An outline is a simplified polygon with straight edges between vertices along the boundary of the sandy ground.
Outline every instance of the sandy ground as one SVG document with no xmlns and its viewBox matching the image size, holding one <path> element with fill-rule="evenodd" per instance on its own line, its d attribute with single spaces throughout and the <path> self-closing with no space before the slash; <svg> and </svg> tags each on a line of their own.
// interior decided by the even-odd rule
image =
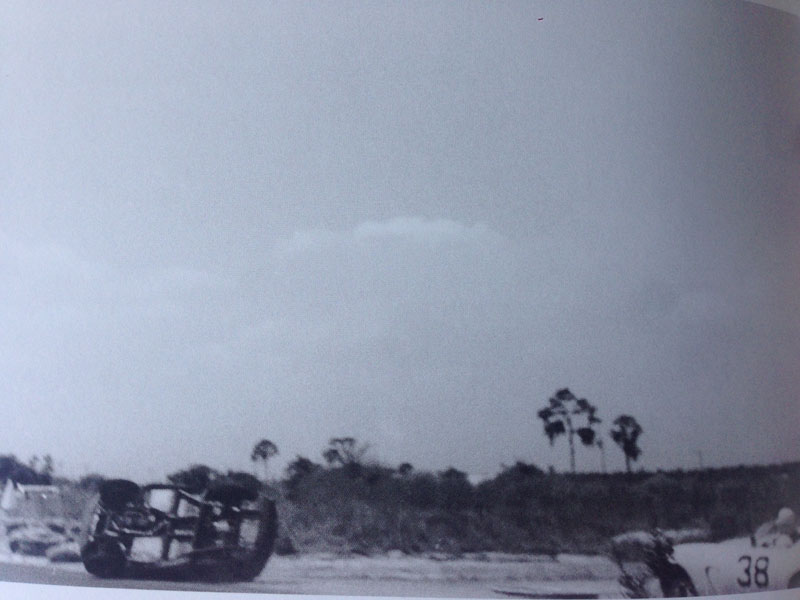
<svg viewBox="0 0 800 600">
<path fill-rule="evenodd" d="M 334 555 L 316 554 L 291 557 L 273 557 L 261 575 L 251 583 L 222 584 L 128 580 L 102 581 L 88 575 L 80 564 L 52 564 L 42 558 L 23 557 L 0 552 L 0 580 L 65 585 L 158 589 L 362 596 L 463 597 L 477 598 L 506 597 L 500 590 L 530 596 L 557 596 L 561 594 L 598 595 L 603 598 L 621 597 L 621 592 L 616 582 L 617 570 L 611 561 L 601 557 L 560 555 L 554 559 L 549 557 L 490 554 L 473 555 L 447 561 L 439 557 L 410 557 L 398 553 L 374 557 L 342 557 Z"/>
</svg>

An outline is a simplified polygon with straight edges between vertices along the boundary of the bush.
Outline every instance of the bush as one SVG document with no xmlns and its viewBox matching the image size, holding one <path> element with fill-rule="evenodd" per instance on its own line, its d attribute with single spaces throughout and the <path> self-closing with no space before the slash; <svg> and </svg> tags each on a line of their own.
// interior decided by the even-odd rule
<svg viewBox="0 0 800 600">
<path fill-rule="evenodd" d="M 496 551 L 537 553 L 578 552 L 605 552 L 613 536 L 631 530 L 648 530 L 654 526 L 673 530 L 706 529 L 715 541 L 746 534 L 757 524 L 774 516 L 779 508 L 786 505 L 800 513 L 800 462 L 781 465 L 663 472 L 558 474 L 546 473 L 534 465 L 519 462 L 502 470 L 497 476 L 474 487 L 464 472 L 451 468 L 435 474 L 404 467 L 401 472 L 376 463 L 359 463 L 357 468 L 334 462 L 327 467 L 300 456 L 287 466 L 285 477 L 274 489 L 282 529 L 276 551 L 285 554 L 314 551 L 370 553 L 398 550 L 408 553 L 443 552 L 456 555 L 462 552 Z M 200 464 L 172 474 L 171 479 L 201 487 L 220 474 Z M 74 511 L 88 498 L 101 476 L 88 476 L 67 489 Z M 250 474 L 228 473 L 227 477 L 255 480 Z"/>
<path fill-rule="evenodd" d="M 735 514 L 730 512 L 725 512 L 712 517 L 709 525 L 711 542 L 715 542 L 722 541 L 736 537 L 741 533 L 741 529 L 739 517 Z"/>
</svg>

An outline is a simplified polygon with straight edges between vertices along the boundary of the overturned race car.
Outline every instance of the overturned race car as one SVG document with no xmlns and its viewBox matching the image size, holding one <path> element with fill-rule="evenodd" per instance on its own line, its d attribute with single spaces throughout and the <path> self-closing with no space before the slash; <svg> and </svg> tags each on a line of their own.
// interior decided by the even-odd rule
<svg viewBox="0 0 800 600">
<path fill-rule="evenodd" d="M 674 544 L 663 532 L 656 531 L 648 536 L 646 543 L 642 545 L 642 558 L 650 573 L 657 579 L 663 597 L 686 597 L 780 590 L 800 588 L 800 542 L 785 544 L 763 543 L 753 536 L 717 542 L 697 542 Z M 633 597 L 641 594 L 629 593 Z M 624 574 L 621 583 L 627 578 Z"/>
<path fill-rule="evenodd" d="M 80 557 L 87 571 L 100 578 L 142 577 L 172 579 L 208 579 L 220 581 L 249 581 L 259 575 L 271 555 L 277 532 L 277 515 L 274 502 L 257 490 L 233 483 L 213 484 L 199 495 L 175 485 L 154 484 L 141 487 L 128 480 L 108 480 L 101 485 L 97 496 L 88 507 L 80 542 Z"/>
</svg>

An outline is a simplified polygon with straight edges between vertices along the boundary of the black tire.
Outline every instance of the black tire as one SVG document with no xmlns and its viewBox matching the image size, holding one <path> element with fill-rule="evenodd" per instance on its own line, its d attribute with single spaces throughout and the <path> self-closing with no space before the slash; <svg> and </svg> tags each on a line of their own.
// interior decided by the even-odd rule
<svg viewBox="0 0 800 600">
<path fill-rule="evenodd" d="M 800 571 L 799 571 L 793 575 L 790 579 L 788 584 L 787 589 L 793 589 L 800 588 Z"/>
<path fill-rule="evenodd" d="M 91 541 L 81 549 L 81 559 L 87 571 L 94 576 L 105 579 L 122 577 L 125 571 L 127 560 L 123 549 L 117 540 L 102 537 Z"/>
<path fill-rule="evenodd" d="M 212 483 L 204 496 L 205 501 L 219 502 L 227 505 L 238 506 L 247 501 L 252 502 L 258 500 L 258 491 L 239 484 L 231 483 L 222 483 L 216 484 Z"/>
<path fill-rule="evenodd" d="M 689 576 L 681 567 L 675 565 L 675 571 L 673 575 L 660 581 L 662 589 L 663 596 L 667 598 L 671 598 L 694 597 L 699 595 Z"/>
<path fill-rule="evenodd" d="M 253 548 L 244 559 L 237 564 L 234 570 L 234 577 L 240 581 L 250 581 L 256 578 L 264 569 L 274 549 L 278 528 L 278 518 L 275 503 L 271 500 L 262 497 L 259 501 L 259 508 L 261 512 L 261 517 L 259 521 L 259 528 Z"/>
<path fill-rule="evenodd" d="M 122 576 L 125 570 L 127 562 L 124 551 L 116 540 L 100 537 L 95 538 L 95 516 L 105 512 L 104 504 L 102 503 L 100 494 L 96 494 L 87 504 L 83 515 L 79 540 L 80 559 L 88 573 L 100 578 L 117 578 Z"/>
<path fill-rule="evenodd" d="M 16 554 L 20 552 L 20 545 L 18 541 L 14 540 L 9 543 L 9 548 L 11 552 Z"/>
<path fill-rule="evenodd" d="M 120 511 L 124 509 L 127 504 L 135 502 L 141 498 L 141 488 L 135 483 L 131 481 L 122 479 L 116 479 L 105 481 L 101 484 L 99 490 L 100 500 L 104 507 L 112 511 Z"/>
</svg>

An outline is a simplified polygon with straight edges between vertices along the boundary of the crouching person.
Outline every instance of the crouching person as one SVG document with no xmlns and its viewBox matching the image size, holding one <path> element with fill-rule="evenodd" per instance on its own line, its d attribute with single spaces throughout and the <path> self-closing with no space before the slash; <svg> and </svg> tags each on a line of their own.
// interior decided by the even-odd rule
<svg viewBox="0 0 800 600">
<path fill-rule="evenodd" d="M 756 531 L 754 535 L 754 539 L 757 546 L 764 547 L 789 547 L 795 544 L 800 538 L 800 531 L 798 531 L 798 521 L 794 512 L 788 506 L 780 509 L 776 518 L 760 526 Z"/>
</svg>

